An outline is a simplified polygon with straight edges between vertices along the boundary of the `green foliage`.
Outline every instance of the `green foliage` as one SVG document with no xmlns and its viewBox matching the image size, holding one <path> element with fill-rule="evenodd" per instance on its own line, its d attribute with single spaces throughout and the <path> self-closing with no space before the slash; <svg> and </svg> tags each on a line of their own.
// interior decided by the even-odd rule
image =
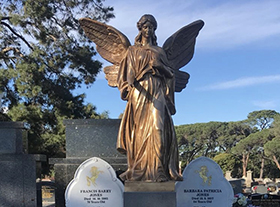
<svg viewBox="0 0 280 207">
<path fill-rule="evenodd" d="M 216 140 L 219 136 L 219 132 L 218 128 L 223 126 L 223 124 L 219 122 L 212 122 L 208 123 L 200 123 L 189 125 L 183 125 L 175 127 L 177 138 L 178 139 L 180 156 L 183 163 L 183 166 L 191 161 L 195 158 L 199 156 L 207 156 L 212 157 L 215 155 L 217 144 Z"/>
<path fill-rule="evenodd" d="M 223 134 L 220 136 L 219 136 L 218 140 L 220 151 L 223 151 L 229 153 L 233 147 L 235 147 L 239 141 L 245 138 L 251 134 L 253 132 L 251 127 L 248 125 L 243 121 L 239 121 L 235 122 L 230 122 L 226 123 L 226 127 Z"/>
<path fill-rule="evenodd" d="M 88 118 L 108 118 L 108 113 L 97 114 L 93 105 L 89 104 L 85 105 L 84 102 L 85 94 L 74 95 L 73 91 L 83 84 L 90 86 L 95 80 L 97 74 L 101 68 L 101 63 L 91 57 L 97 54 L 92 44 L 83 34 L 82 30 L 79 25 L 78 19 L 82 17 L 88 17 L 105 22 L 114 17 L 112 7 L 105 7 L 102 0 L 73 1 L 55 0 L 8 0 L 10 1 L 0 2 L 0 18 L 1 22 L 0 37 L 0 91 L 3 91 L 5 95 L 2 101 L 4 106 L 8 108 L 8 115 L 15 121 L 22 121 L 30 124 L 29 137 L 29 149 L 31 153 L 42 153 L 52 156 L 63 156 L 65 151 L 65 140 L 63 120 L 77 118 L 81 119 Z"/>
<path fill-rule="evenodd" d="M 280 157 L 280 137 L 276 136 L 278 137 L 276 137 L 270 141 L 268 142 L 264 145 L 265 153 L 268 157 L 270 157 L 274 155 L 277 155 L 275 156 Z"/>
<path fill-rule="evenodd" d="M 280 114 L 278 113 L 274 118 L 274 122 L 272 124 L 271 128 L 275 136 L 280 137 Z"/>
<path fill-rule="evenodd" d="M 279 178 L 280 170 L 275 163 L 276 162 L 274 162 L 271 160 L 267 160 L 266 163 L 264 170 L 264 174 L 266 178 L 269 178 L 274 179 Z"/>
<path fill-rule="evenodd" d="M 273 139 L 272 139 L 264 144 L 265 155 L 269 157 L 276 156 L 278 158 L 280 158 L 280 115 L 278 114 L 275 118 L 275 120 L 273 124 L 272 125 L 271 133 L 273 133 Z"/>
<path fill-rule="evenodd" d="M 183 163 L 183 166 L 191 161 L 197 157 L 202 156 L 206 156 L 212 158 L 216 155 L 221 152 L 230 152 L 231 148 L 235 146 L 241 139 L 247 136 L 251 133 L 251 128 L 246 124 L 242 122 L 211 122 L 207 123 L 198 123 L 189 125 L 185 125 L 177 126 L 175 128 L 179 146 L 180 157 Z"/>
<path fill-rule="evenodd" d="M 263 146 L 267 141 L 272 139 L 273 137 L 270 130 L 268 129 L 263 129 L 265 130 L 254 132 L 256 133 L 252 133 L 244 139 L 240 140 L 236 146 L 232 148 L 232 152 L 239 155 L 246 154 L 255 153 L 262 150 Z"/>
<path fill-rule="evenodd" d="M 254 172 L 254 176 L 260 176 L 261 172 L 268 174 L 274 175 L 275 169 L 270 172 L 266 169 L 272 169 L 270 160 L 267 159 L 272 159 L 280 169 L 280 166 L 275 159 L 280 157 L 278 142 L 280 141 L 277 137 L 280 137 L 280 115 L 275 111 L 269 110 L 249 112 L 248 119 L 236 122 L 218 122 L 200 123 L 177 126 L 175 128 L 179 146 L 180 159 L 181 159 L 183 168 L 186 165 L 194 159 L 200 156 L 206 156 L 211 158 L 218 162 L 224 171 L 227 170 L 231 170 L 233 176 L 240 176 L 243 170 L 243 175 L 246 175 L 246 168 L 250 169 Z"/>
<path fill-rule="evenodd" d="M 237 155 L 242 156 L 243 160 L 243 175 L 245 175 L 247 167 L 249 163 L 249 157 L 257 154 L 259 158 L 258 158 L 262 164 L 259 171 L 260 173 L 260 177 L 262 177 L 262 173 L 264 170 L 265 163 L 264 148 L 264 144 L 269 141 L 273 139 L 274 136 L 272 132 L 270 127 L 271 127 L 274 120 L 278 113 L 273 110 L 263 110 L 259 111 L 254 111 L 248 114 L 248 119 L 243 121 L 251 126 L 252 132 L 250 135 L 240 141 L 236 146 L 232 148 L 232 152 Z"/>
<path fill-rule="evenodd" d="M 242 175 L 241 170 L 242 162 L 239 157 L 236 156 L 232 154 L 226 153 L 221 153 L 217 155 L 212 159 L 216 162 L 217 162 L 223 171 L 224 175 L 226 172 L 227 171 L 231 171 L 231 176 L 235 178 L 241 177 Z"/>
<path fill-rule="evenodd" d="M 250 123 L 252 127 L 256 127 L 260 130 L 266 129 L 270 127 L 274 119 L 274 118 L 278 113 L 274 110 L 263 110 L 259 111 L 254 111 L 248 114 L 250 115 L 247 116 L 249 124 Z"/>
</svg>

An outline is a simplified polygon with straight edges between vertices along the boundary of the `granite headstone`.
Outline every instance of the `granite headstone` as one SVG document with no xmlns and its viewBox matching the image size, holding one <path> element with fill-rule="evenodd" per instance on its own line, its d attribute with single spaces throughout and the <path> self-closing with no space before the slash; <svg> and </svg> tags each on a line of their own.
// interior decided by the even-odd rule
<svg viewBox="0 0 280 207">
<path fill-rule="evenodd" d="M 177 195 L 177 207 L 215 207 L 219 206 L 228 207 L 232 207 L 233 199 L 234 197 L 232 188 L 228 181 L 224 178 L 223 173 L 219 165 L 212 160 L 206 157 L 200 157 L 190 163 L 184 170 L 183 175 L 184 181 L 180 182 L 177 182 L 175 187 Z"/>
<path fill-rule="evenodd" d="M 65 201 L 64 197 L 66 188 L 70 181 L 73 179 L 75 172 L 80 165 L 86 160 L 93 157 L 98 157 L 106 161 L 113 167 L 116 172 L 120 173 L 127 170 L 126 157 L 118 152 L 116 149 L 116 144 L 120 119 L 84 119 L 82 120 L 64 120 L 64 124 L 66 125 L 66 158 L 51 158 L 49 161 L 50 164 L 54 164 L 56 189 L 55 194 L 55 199 L 56 207 L 65 207 Z"/>
<path fill-rule="evenodd" d="M 36 160 L 34 155 L 26 154 L 27 148 L 27 133 L 26 128 L 24 123 L 20 122 L 0 122 L 0 172 L 1 176 L 0 189 L 0 207 L 16 206 L 17 207 L 33 207 L 37 206 L 36 187 Z"/>
<path fill-rule="evenodd" d="M 66 207 L 86 207 L 90 206 L 95 207 L 123 207 L 123 197 L 124 187 L 121 181 L 117 178 L 114 170 L 108 163 L 101 159 L 96 157 L 94 157 L 87 160 L 80 165 L 75 173 L 74 178 L 67 187 L 65 194 Z"/>
</svg>

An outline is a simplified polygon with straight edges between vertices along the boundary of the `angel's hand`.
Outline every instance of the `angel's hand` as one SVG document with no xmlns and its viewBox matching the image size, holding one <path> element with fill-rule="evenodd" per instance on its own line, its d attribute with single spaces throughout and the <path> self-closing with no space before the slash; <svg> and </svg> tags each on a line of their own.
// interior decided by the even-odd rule
<svg viewBox="0 0 280 207">
<path fill-rule="evenodd" d="M 163 67 L 161 62 L 160 62 L 158 58 L 155 58 L 151 59 L 150 63 L 151 67 L 155 69 L 159 69 Z"/>
<path fill-rule="evenodd" d="M 173 78 L 173 73 L 172 69 L 162 63 L 159 59 L 156 58 L 151 60 L 150 64 L 152 67 L 152 68 L 157 70 L 162 73 L 168 78 Z"/>
</svg>

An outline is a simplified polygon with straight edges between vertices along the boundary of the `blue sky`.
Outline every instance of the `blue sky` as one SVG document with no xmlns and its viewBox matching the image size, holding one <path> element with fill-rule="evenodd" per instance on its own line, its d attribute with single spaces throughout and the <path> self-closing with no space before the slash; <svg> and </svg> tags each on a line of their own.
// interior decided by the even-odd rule
<svg viewBox="0 0 280 207">
<path fill-rule="evenodd" d="M 180 28 L 198 19 L 202 19 L 206 23 L 198 37 L 194 56 L 190 63 L 182 69 L 190 74 L 190 78 L 187 88 L 180 93 L 175 94 L 175 101 L 177 112 L 173 117 L 175 125 L 199 123 L 213 121 L 237 121 L 246 119 L 248 113 L 258 110 L 271 109 L 280 112 L 280 98 L 279 94 L 280 82 L 280 0 L 236 0 L 232 1 L 212 0 L 181 0 L 169 1 L 165 0 L 150 2 L 150 0 L 135 1 L 119 0 L 108 0 L 103 3 L 114 7 L 116 17 L 108 23 L 124 33 L 133 44 L 137 32 L 136 23 L 143 14 L 153 14 L 159 24 L 156 33 L 160 47 L 166 39 Z M 86 102 L 91 103 L 96 106 L 98 112 L 109 111 L 109 118 L 117 118 L 124 110 L 126 102 L 121 100 L 118 89 L 109 87 L 102 71 L 96 81 L 89 89 L 83 88 L 77 91 L 86 93 Z M 99 57 L 104 66 L 109 64 Z"/>
</svg>

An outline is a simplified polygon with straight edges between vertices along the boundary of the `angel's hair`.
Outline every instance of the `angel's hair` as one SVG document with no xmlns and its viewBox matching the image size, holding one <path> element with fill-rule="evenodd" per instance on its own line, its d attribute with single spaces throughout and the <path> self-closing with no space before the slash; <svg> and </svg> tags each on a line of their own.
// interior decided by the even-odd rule
<svg viewBox="0 0 280 207">
<path fill-rule="evenodd" d="M 143 15 L 137 23 L 137 27 L 139 31 L 139 32 L 135 39 L 135 45 L 137 46 L 141 46 L 142 35 L 141 32 L 142 27 L 146 22 L 150 22 L 154 27 L 154 30 L 158 29 L 157 28 L 157 24 L 156 20 L 153 16 L 149 14 L 144 14 L 146 15 Z M 157 46 L 157 38 L 155 34 L 156 33 L 153 33 L 152 40 L 152 44 L 156 46 Z"/>
</svg>

